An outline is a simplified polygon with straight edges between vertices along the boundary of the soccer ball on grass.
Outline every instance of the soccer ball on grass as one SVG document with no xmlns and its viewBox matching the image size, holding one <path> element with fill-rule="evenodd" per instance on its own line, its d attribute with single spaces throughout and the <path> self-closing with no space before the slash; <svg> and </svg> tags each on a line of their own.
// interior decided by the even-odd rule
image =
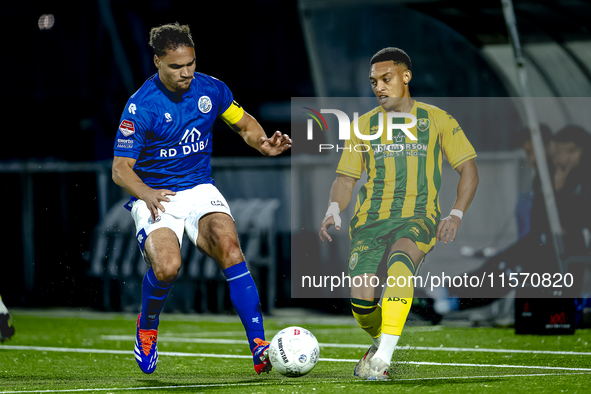
<svg viewBox="0 0 591 394">
<path fill-rule="evenodd" d="M 305 375 L 313 369 L 319 358 L 319 346 L 318 342 L 314 336 L 309 330 L 296 326 L 292 326 L 284 329 L 275 335 L 271 342 L 269 351 L 271 364 L 276 371 L 283 375 L 290 377 L 297 377 Z"/>
</svg>

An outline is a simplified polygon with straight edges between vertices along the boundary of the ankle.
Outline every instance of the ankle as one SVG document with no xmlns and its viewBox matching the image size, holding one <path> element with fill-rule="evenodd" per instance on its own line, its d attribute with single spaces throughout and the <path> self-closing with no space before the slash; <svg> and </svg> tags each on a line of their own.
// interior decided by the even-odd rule
<svg viewBox="0 0 591 394">
<path fill-rule="evenodd" d="M 379 347 L 381 342 L 381 336 L 380 336 L 376 338 L 372 338 L 373 342 L 372 346 L 373 346 L 376 351 Z"/>
</svg>

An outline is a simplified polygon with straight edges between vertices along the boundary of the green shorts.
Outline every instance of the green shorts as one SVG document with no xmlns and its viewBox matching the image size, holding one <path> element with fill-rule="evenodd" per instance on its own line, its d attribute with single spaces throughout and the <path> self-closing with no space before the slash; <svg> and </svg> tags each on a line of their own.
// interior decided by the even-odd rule
<svg viewBox="0 0 591 394">
<path fill-rule="evenodd" d="M 380 263 L 384 256 L 395 242 L 404 237 L 408 238 L 414 242 L 422 252 L 427 253 L 432 250 L 435 244 L 435 224 L 429 219 L 423 216 L 416 216 L 402 219 L 387 219 L 374 222 L 353 230 L 349 262 L 349 275 L 352 277 L 368 273 L 376 274 Z"/>
</svg>

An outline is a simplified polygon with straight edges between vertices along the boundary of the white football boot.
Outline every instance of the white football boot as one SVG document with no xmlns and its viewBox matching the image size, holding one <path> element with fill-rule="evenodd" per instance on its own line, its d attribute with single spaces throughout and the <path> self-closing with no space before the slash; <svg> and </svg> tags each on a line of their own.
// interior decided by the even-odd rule
<svg viewBox="0 0 591 394">
<path fill-rule="evenodd" d="M 376 346 L 372 344 L 364 355 L 356 365 L 354 371 L 354 376 L 358 378 L 364 379 L 368 379 L 370 375 L 369 374 L 370 362 L 377 350 Z"/>
<path fill-rule="evenodd" d="M 389 379 L 389 369 L 390 365 L 381 359 L 376 357 L 373 357 L 370 362 L 368 380 L 384 380 Z"/>
</svg>

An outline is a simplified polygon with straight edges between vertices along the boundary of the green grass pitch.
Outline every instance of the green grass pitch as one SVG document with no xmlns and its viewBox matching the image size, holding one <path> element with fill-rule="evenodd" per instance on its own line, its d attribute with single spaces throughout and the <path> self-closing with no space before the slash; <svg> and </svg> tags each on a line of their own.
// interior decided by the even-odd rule
<svg viewBox="0 0 591 394">
<path fill-rule="evenodd" d="M 159 365 L 152 375 L 144 375 L 136 364 L 133 354 L 136 316 L 110 313 L 79 312 L 58 310 L 42 311 L 12 310 L 16 334 L 13 339 L 0 345 L 0 393 L 67 392 L 128 393 L 191 393 L 214 392 L 247 393 L 341 393 L 345 392 L 474 393 L 582 393 L 591 392 L 591 330 L 578 330 L 574 336 L 518 336 L 510 329 L 411 326 L 406 328 L 395 353 L 390 381 L 375 382 L 355 380 L 352 375 L 355 364 L 370 344 L 367 335 L 358 328 L 352 317 L 326 318 L 320 315 L 301 317 L 265 318 L 268 340 L 280 329 L 292 325 L 304 326 L 313 332 L 321 344 L 320 361 L 308 375 L 298 378 L 286 378 L 275 372 L 258 376 L 254 371 L 242 327 L 237 316 L 207 316 L 162 314 L 159 332 Z"/>
</svg>

